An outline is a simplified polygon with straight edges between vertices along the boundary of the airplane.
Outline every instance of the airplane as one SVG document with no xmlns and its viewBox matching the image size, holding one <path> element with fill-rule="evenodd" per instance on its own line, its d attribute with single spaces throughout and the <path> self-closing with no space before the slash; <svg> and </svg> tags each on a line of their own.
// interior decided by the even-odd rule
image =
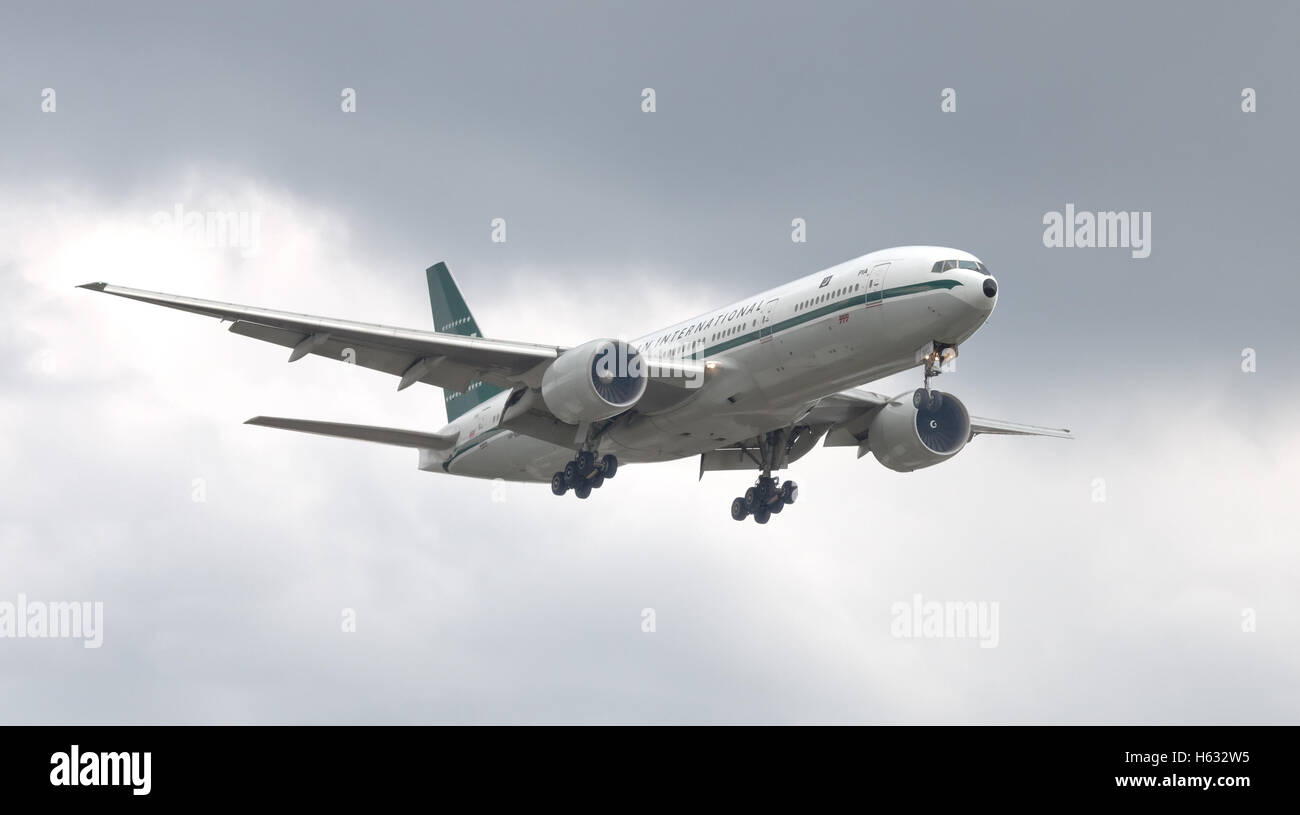
<svg viewBox="0 0 1300 815">
<path fill-rule="evenodd" d="M 230 332 L 290 348 L 289 363 L 316 354 L 398 376 L 399 392 L 419 382 L 444 389 L 447 424 L 436 432 L 267 416 L 252 417 L 247 424 L 417 449 L 419 470 L 464 476 L 551 484 L 552 493 L 587 498 L 626 463 L 650 463 L 699 456 L 700 479 L 706 471 L 758 470 L 757 481 L 731 504 L 731 518 L 764 524 L 798 498 L 797 484 L 774 477 L 817 446 L 855 448 L 859 459 L 868 452 L 891 471 L 908 472 L 945 462 L 979 434 L 1072 438 L 1070 431 L 974 417 L 957 397 L 930 386 L 995 309 L 1000 287 L 984 263 L 968 252 L 944 247 L 908 246 L 872 252 L 629 341 L 602 337 L 570 348 L 485 338 L 445 262 L 426 269 L 435 330 L 407 329 L 244 306 L 97 283 L 79 287 L 231 322 Z M 864 389 L 863 384 L 920 366 L 922 387 L 890 398 Z"/>
</svg>

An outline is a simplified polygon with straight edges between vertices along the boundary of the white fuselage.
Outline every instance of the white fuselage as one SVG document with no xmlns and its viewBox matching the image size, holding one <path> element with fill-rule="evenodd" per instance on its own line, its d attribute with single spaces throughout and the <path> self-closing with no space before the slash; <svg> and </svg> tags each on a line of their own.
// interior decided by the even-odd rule
<svg viewBox="0 0 1300 815">
<path fill-rule="evenodd" d="M 662 461 L 696 455 L 793 424 L 822 398 L 922 364 L 917 351 L 932 340 L 955 346 L 970 337 L 986 320 L 998 299 L 984 290 L 989 274 L 972 268 L 933 269 L 952 259 L 969 266 L 979 261 L 967 252 L 942 247 L 912 246 L 872 252 L 631 341 L 648 358 L 687 358 L 709 363 L 705 384 L 661 410 L 634 410 L 619 418 L 600 438 L 599 452 L 616 454 L 623 463 Z M 475 477 L 546 482 L 574 456 L 572 449 L 498 427 L 508 393 L 502 393 L 452 422 L 442 432 L 460 432 L 460 444 L 445 453 L 421 451 L 421 469 Z"/>
</svg>

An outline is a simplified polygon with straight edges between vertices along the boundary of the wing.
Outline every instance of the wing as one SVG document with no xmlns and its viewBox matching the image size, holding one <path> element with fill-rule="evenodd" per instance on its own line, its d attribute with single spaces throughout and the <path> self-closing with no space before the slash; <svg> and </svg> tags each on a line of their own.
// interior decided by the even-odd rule
<svg viewBox="0 0 1300 815">
<path fill-rule="evenodd" d="M 444 451 L 454 447 L 459 437 L 459 433 L 441 434 L 404 430 L 384 427 L 275 417 L 258 416 L 248 420 L 244 424 L 296 431 L 320 435 L 414 448 Z"/>
<path fill-rule="evenodd" d="M 128 288 L 100 282 L 84 284 L 83 288 L 232 322 L 229 331 L 292 349 L 287 360 L 293 362 L 309 354 L 340 360 L 400 377 L 399 391 L 417 382 L 463 392 L 479 381 L 507 388 L 523 385 L 536 388 L 546 367 L 562 352 L 563 348 L 369 324 L 225 303 Z"/>
<path fill-rule="evenodd" d="M 889 397 L 861 389 L 854 389 L 835 394 L 820 401 L 808 414 L 806 421 L 812 424 L 829 423 L 831 427 L 826 436 L 825 446 L 858 446 L 860 455 L 866 450 L 861 446 L 868 426 L 878 410 L 892 401 Z M 1050 428 L 971 416 L 971 437 L 982 434 L 1001 435 L 1040 436 L 1059 438 L 1075 438 L 1069 430 Z"/>
<path fill-rule="evenodd" d="M 1002 435 L 1038 436 L 1060 438 L 1075 438 L 1068 429 L 1057 429 L 970 416 L 972 436 L 981 434 Z"/>
</svg>

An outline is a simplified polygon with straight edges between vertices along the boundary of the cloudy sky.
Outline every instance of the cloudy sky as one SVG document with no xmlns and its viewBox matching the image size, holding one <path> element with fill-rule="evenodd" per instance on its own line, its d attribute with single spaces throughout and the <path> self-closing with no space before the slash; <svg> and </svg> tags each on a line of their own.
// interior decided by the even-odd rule
<svg viewBox="0 0 1300 815">
<path fill-rule="evenodd" d="M 168 4 L 7 5 L 0 20 L 0 338 L 0 601 L 102 601 L 103 647 L 62 639 L 0 639 L 0 721 L 9 723 L 718 722 L 1300 722 L 1300 528 L 1295 246 L 1296 6 L 1261 2 L 1178 12 L 1108 2 L 1057 10 L 1024 4 L 480 4 L 432 9 L 226 3 L 206 11 Z M 765 527 L 730 520 L 727 505 L 751 480 L 746 473 L 698 474 L 695 460 L 626 469 L 588 502 L 554 498 L 546 487 L 453 479 L 416 471 L 415 452 L 243 426 L 257 413 L 434 429 L 444 421 L 439 390 L 395 391 L 392 377 L 314 358 L 286 367 L 283 350 L 227 334 L 217 322 L 74 289 L 93 280 L 374 322 L 429 327 L 423 268 L 445 259 L 489 336 L 562 344 L 644 332 L 868 251 L 909 242 L 961 246 L 988 262 L 1002 284 L 999 309 L 941 381 L 977 414 L 1073 428 L 1077 441 L 981 437 L 944 466 L 902 476 L 842 449 L 820 449 L 795 465 L 801 501 Z M 1152 252 L 1044 247 L 1043 216 L 1065 208 L 1151 212 Z M 893 606 L 914 599 L 999 604 L 998 642 L 895 637 Z M 257 213 L 256 249 L 206 245 L 164 225 L 174 211 Z M 911 373 L 873 387 L 892 394 L 916 387 Z M 807 243 L 789 240 L 794 217 L 807 219 Z M 490 241 L 492 219 L 507 221 L 507 242 Z M 342 89 L 356 89 L 356 112 L 341 111 Z M 956 112 L 941 112 L 942 89 L 956 90 Z M 1256 112 L 1242 112 L 1243 88 L 1255 89 Z M 642 89 L 655 89 L 656 111 L 642 112 Z"/>
</svg>

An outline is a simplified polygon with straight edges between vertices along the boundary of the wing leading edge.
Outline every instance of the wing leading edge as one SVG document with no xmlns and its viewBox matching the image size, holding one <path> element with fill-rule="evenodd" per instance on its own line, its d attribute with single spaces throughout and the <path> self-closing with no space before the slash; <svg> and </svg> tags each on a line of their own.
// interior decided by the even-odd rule
<svg viewBox="0 0 1300 815">
<path fill-rule="evenodd" d="M 564 349 L 556 347 L 340 320 L 128 288 L 100 282 L 84 284 L 82 288 L 232 322 L 231 332 L 290 348 L 289 363 L 310 354 L 340 360 L 400 377 L 398 390 L 419 382 L 465 393 L 483 382 L 507 388 L 523 385 L 539 387 L 542 372 Z"/>
</svg>

